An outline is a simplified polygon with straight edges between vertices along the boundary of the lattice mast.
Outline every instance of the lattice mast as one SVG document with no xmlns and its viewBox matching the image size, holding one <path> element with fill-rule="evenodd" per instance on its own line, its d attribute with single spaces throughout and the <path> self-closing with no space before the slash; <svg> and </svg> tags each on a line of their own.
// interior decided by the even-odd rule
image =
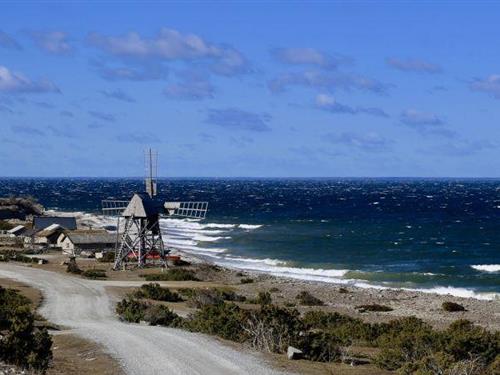
<svg viewBox="0 0 500 375">
<path fill-rule="evenodd" d="M 157 167 L 158 153 L 149 148 L 145 153 L 145 192 L 135 193 L 130 201 L 104 200 L 102 204 L 103 214 L 117 215 L 117 243 L 115 249 L 115 259 L 114 266 L 115 270 L 123 269 L 128 264 L 134 261 L 138 267 L 144 267 L 147 262 L 156 263 L 162 266 L 166 266 L 166 256 L 169 251 L 165 247 L 159 223 L 160 215 L 185 217 L 199 219 L 204 219 L 208 208 L 208 202 L 158 202 L 155 198 L 157 194 Z M 123 232 L 119 235 L 120 218 L 125 219 Z"/>
</svg>

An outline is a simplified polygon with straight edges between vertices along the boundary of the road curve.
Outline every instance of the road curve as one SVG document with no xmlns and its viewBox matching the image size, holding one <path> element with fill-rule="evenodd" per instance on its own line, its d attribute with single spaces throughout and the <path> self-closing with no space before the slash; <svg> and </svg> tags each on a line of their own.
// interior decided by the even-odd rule
<svg viewBox="0 0 500 375">
<path fill-rule="evenodd" d="M 79 335 L 103 345 L 109 354 L 118 360 L 126 374 L 142 375 L 151 374 L 201 374 L 205 375 L 240 374 L 277 374 L 280 373 L 266 366 L 262 359 L 251 353 L 242 352 L 226 347 L 214 339 L 206 336 L 175 329 L 123 323 L 118 321 L 114 313 L 113 302 L 105 290 L 104 283 L 81 279 L 52 272 L 2 262 L 0 266 L 0 277 L 11 278 L 40 289 L 45 297 L 39 313 L 53 323 L 71 328 Z"/>
</svg>

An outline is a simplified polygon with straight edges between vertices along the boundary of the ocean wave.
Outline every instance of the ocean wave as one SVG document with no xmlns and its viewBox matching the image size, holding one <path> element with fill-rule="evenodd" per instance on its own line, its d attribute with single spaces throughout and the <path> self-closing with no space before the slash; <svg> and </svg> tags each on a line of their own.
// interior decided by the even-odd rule
<svg viewBox="0 0 500 375">
<path fill-rule="evenodd" d="M 471 268 L 472 268 L 479 271 L 487 272 L 491 273 L 500 272 L 500 264 L 485 264 L 483 265 L 472 265 Z"/>
<path fill-rule="evenodd" d="M 496 300 L 500 299 L 500 293 L 483 293 L 477 292 L 471 289 L 461 288 L 446 286 L 438 286 L 431 288 L 410 288 L 401 288 L 407 290 L 427 293 L 431 293 L 441 295 L 450 295 L 458 297 L 467 298 L 472 298 L 482 300 Z"/>
<path fill-rule="evenodd" d="M 238 227 L 242 229 L 246 229 L 249 230 L 253 229 L 257 229 L 263 226 L 264 225 L 259 225 L 243 224 L 239 224 Z"/>
</svg>

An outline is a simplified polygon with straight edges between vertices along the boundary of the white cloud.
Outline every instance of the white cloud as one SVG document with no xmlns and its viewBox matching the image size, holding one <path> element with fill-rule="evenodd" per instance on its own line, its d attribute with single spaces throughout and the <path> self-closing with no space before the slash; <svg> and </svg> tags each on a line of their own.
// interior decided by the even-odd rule
<svg viewBox="0 0 500 375">
<path fill-rule="evenodd" d="M 417 59 L 406 59 L 406 60 L 394 58 L 390 58 L 386 60 L 388 65 L 396 69 L 403 71 L 409 72 L 430 73 L 434 74 L 443 72 L 441 66 L 432 63 Z"/>
<path fill-rule="evenodd" d="M 381 94 L 385 93 L 390 86 L 374 79 L 360 75 L 316 71 L 314 70 L 308 71 L 288 73 L 283 74 L 268 82 L 268 86 L 272 92 L 281 92 L 292 86 L 301 86 L 332 91 L 341 89 L 345 91 L 349 91 L 353 89 L 365 90 Z"/>
<path fill-rule="evenodd" d="M 316 66 L 328 69 L 334 69 L 341 63 L 346 61 L 349 59 L 332 56 L 312 48 L 278 48 L 271 51 L 272 56 L 277 60 L 282 63 L 296 65 L 316 65 Z"/>
<path fill-rule="evenodd" d="M 494 74 L 484 79 L 477 79 L 471 82 L 469 86 L 471 90 L 491 94 L 495 99 L 500 99 L 500 75 Z"/>
<path fill-rule="evenodd" d="M 51 54 L 61 55 L 70 54 L 73 50 L 73 48 L 69 42 L 68 36 L 65 32 L 57 31 L 34 31 L 30 33 L 31 37 L 39 48 L 44 51 Z"/>
<path fill-rule="evenodd" d="M 20 73 L 12 72 L 6 67 L 0 65 L 0 92 L 19 93 L 31 93 L 54 92 L 60 92 L 58 88 L 51 82 L 46 80 L 37 81 L 33 81 L 28 78 Z"/>
<path fill-rule="evenodd" d="M 382 109 L 374 107 L 360 107 L 362 106 L 353 107 L 339 103 L 333 96 L 326 94 L 320 94 L 316 96 L 316 108 L 324 110 L 333 113 L 356 114 L 365 114 L 382 117 L 390 117 Z"/>
<path fill-rule="evenodd" d="M 400 118 L 402 123 L 412 126 L 437 126 L 441 125 L 445 122 L 435 114 L 427 112 L 424 112 L 413 109 L 410 109 L 403 111 Z"/>
<path fill-rule="evenodd" d="M 240 52 L 231 47 L 217 45 L 206 41 L 197 35 L 191 34 L 183 34 L 178 31 L 166 28 L 162 28 L 156 36 L 151 38 L 144 37 L 137 33 L 133 32 L 119 36 L 107 36 L 96 33 L 92 33 L 86 38 L 89 44 L 110 54 L 117 57 L 141 59 L 180 60 L 188 61 L 208 59 L 212 63 L 210 67 L 216 74 L 225 75 L 233 75 L 239 73 L 244 73 L 248 71 L 248 62 Z"/>
</svg>

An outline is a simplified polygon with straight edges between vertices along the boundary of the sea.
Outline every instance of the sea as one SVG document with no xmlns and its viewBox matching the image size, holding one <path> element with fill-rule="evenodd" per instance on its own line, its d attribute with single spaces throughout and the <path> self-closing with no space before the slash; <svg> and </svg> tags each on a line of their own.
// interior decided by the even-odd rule
<svg viewBox="0 0 500 375">
<path fill-rule="evenodd" d="M 231 268 L 263 272 L 290 278 L 369 288 L 397 288 L 491 300 L 500 298 L 500 179 L 367 179 L 363 178 L 285 179 L 225 179 L 221 178 L 183 179 L 158 179 L 158 199 L 162 201 L 209 201 L 209 208 L 206 219 L 200 220 L 162 217 L 160 225 L 167 246 Z M 102 199 L 129 199 L 136 192 L 144 190 L 144 181 L 139 178 L 1 178 L 0 183 L 0 196 L 35 196 L 48 210 L 74 212 L 101 223 L 114 224 L 115 218 L 102 217 L 101 204 Z"/>
</svg>

